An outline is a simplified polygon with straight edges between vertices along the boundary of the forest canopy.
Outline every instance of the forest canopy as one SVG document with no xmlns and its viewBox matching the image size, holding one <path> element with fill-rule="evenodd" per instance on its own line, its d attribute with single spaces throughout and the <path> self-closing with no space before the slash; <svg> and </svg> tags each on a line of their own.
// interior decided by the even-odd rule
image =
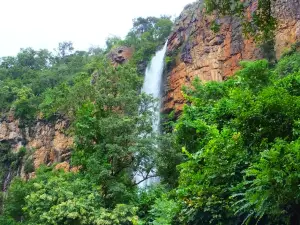
<svg viewBox="0 0 300 225">
<path fill-rule="evenodd" d="M 6 224 L 207 224 L 299 224 L 299 189 L 300 159 L 299 155 L 300 75 L 300 52 L 292 51 L 286 54 L 274 68 L 265 60 L 241 63 L 242 69 L 224 82 L 209 82 L 204 84 L 199 80 L 195 80 L 193 87 L 185 88 L 185 96 L 188 103 L 179 119 L 171 125 L 173 132 L 163 134 L 155 139 L 150 135 L 148 139 L 142 138 L 141 133 L 151 132 L 150 112 L 145 109 L 143 116 L 134 110 L 142 101 L 146 103 L 150 101 L 149 97 L 142 95 L 135 99 L 136 87 L 141 83 L 141 78 L 129 64 L 116 69 L 112 67 L 97 79 L 95 88 L 96 94 L 87 95 L 83 103 L 75 102 L 81 106 L 75 114 L 75 131 L 76 143 L 72 160 L 73 165 L 81 165 L 82 169 L 77 173 L 68 173 L 54 170 L 50 167 L 42 167 L 36 172 L 36 177 L 26 182 L 19 179 L 14 180 L 4 200 L 1 219 Z M 133 183 L 130 174 L 139 168 L 139 160 L 131 156 L 137 151 L 150 161 L 149 168 L 154 165 L 161 179 L 161 184 L 146 190 L 140 189 Z M 89 84 L 84 82 L 84 74 L 79 81 L 83 86 Z M 159 149 L 152 149 L 154 141 L 159 144 Z M 118 98 L 112 99 L 109 94 L 118 93 Z M 121 85 L 115 86 L 114 79 L 118 79 Z M 97 66 L 108 65 L 100 61 Z M 125 80 L 120 75 L 127 75 Z"/>
<path fill-rule="evenodd" d="M 155 133 L 152 128 L 153 112 L 151 106 L 157 104 L 157 100 L 141 91 L 145 66 L 156 51 L 163 45 L 171 31 L 172 22 L 168 16 L 134 19 L 132 28 L 124 40 L 114 36 L 107 39 L 107 48 L 76 51 L 71 42 L 60 43 L 55 53 L 45 50 L 23 49 L 14 57 L 2 57 L 0 64 L 0 100 L 1 116 L 5 117 L 12 112 L 24 127 L 32 125 L 38 119 L 52 123 L 58 118 L 68 119 L 71 124 L 68 131 L 75 139 L 69 162 L 74 171 L 57 170 L 54 165 L 43 165 L 35 171 L 31 179 L 25 180 L 15 175 L 21 166 L 27 174 L 34 172 L 32 156 L 34 149 L 21 148 L 18 153 L 12 153 L 8 143 L 0 143 L 0 182 L 5 188 L 0 194 L 0 225 L 60 225 L 64 224 L 79 225 L 200 225 L 204 224 L 225 225 L 255 224 L 268 225 L 278 224 L 299 225 L 300 197 L 300 53 L 295 46 L 276 62 L 270 62 L 266 59 L 241 62 L 239 71 L 222 82 L 209 81 L 205 83 L 196 78 L 191 86 L 182 88 L 186 103 L 180 116 L 174 120 L 172 113 L 166 116 L 160 134 Z M 243 15 L 246 6 L 239 1 L 217 1 L 207 1 L 208 10 L 218 10 L 224 14 Z M 125 64 L 113 65 L 107 56 L 111 50 L 123 45 L 135 48 L 134 56 Z M 134 175 L 145 172 L 145 181 L 150 175 L 153 170 L 161 181 L 147 188 L 139 188 Z M 8 187 L 5 177 L 8 173 L 16 176 Z M 256 16 L 264 19 L 267 11 Z M 264 9 L 263 1 L 259 1 L 259 8 Z M 260 34 L 268 34 L 268 28 Z"/>
</svg>

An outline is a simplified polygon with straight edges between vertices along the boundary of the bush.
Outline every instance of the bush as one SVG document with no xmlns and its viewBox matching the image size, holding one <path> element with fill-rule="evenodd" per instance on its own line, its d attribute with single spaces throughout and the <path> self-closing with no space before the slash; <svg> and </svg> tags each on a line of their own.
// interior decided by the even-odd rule
<svg viewBox="0 0 300 225">
<path fill-rule="evenodd" d="M 244 223 L 275 224 L 299 224 L 299 179 L 300 175 L 299 158 L 299 128 L 300 102 L 299 67 L 300 53 L 294 53 L 284 57 L 274 69 L 270 68 L 266 60 L 242 63 L 243 69 L 237 72 L 235 76 L 222 83 L 210 82 L 203 84 L 197 80 L 194 84 L 194 88 L 184 91 L 190 104 L 185 106 L 183 113 L 176 125 L 175 135 L 186 156 L 185 161 L 178 166 L 180 172 L 179 185 L 176 189 L 176 195 L 180 204 L 180 212 L 177 218 L 181 223 L 190 224 L 240 224 Z"/>
</svg>

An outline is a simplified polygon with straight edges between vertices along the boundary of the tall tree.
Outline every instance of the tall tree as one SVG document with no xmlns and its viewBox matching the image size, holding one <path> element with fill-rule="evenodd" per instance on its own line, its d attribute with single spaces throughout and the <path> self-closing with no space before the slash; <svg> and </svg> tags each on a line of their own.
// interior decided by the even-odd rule
<svg viewBox="0 0 300 225">
<path fill-rule="evenodd" d="M 135 68 L 129 65 L 114 67 L 104 61 L 93 64 L 95 69 L 100 74 L 93 87 L 94 91 L 90 101 L 88 101 L 81 107 L 76 115 L 75 127 L 76 143 L 76 149 L 72 157 L 72 162 L 83 167 L 82 169 L 92 181 L 100 185 L 104 200 L 108 207 L 114 206 L 118 202 L 128 202 L 135 187 L 134 173 L 143 165 L 143 169 L 149 170 L 152 168 L 151 161 L 151 155 L 153 155 L 154 147 L 152 140 L 149 136 L 152 130 L 151 123 L 151 111 L 147 108 L 149 99 L 144 95 L 139 93 L 142 81 Z M 147 160 L 150 164 L 146 165 Z"/>
</svg>

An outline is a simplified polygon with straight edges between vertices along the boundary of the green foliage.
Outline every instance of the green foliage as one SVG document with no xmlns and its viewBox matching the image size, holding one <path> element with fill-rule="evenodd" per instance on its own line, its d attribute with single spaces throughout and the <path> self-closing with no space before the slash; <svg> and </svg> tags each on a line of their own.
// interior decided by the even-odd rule
<svg viewBox="0 0 300 225">
<path fill-rule="evenodd" d="M 106 39 L 106 43 L 107 51 L 109 51 L 113 49 L 113 48 L 118 46 L 121 42 L 122 41 L 120 37 L 115 36 L 111 36 Z"/>
<path fill-rule="evenodd" d="M 178 205 L 174 200 L 170 199 L 163 195 L 161 198 L 155 200 L 155 202 L 150 211 L 150 215 L 154 218 L 153 222 L 150 224 L 157 225 L 171 225 L 174 218 L 179 209 Z"/>
<path fill-rule="evenodd" d="M 2 189 L 6 189 L 10 182 L 12 178 L 16 175 L 17 175 L 17 172 L 20 167 L 21 166 L 23 157 L 25 153 L 23 149 L 20 149 L 18 153 L 14 153 L 11 151 L 11 147 L 9 143 L 1 142 L 0 143 L 0 184 Z M 6 184 L 5 182 L 6 179 Z"/>
<path fill-rule="evenodd" d="M 66 173 L 59 171 L 50 172 L 50 174 L 40 171 L 35 180 L 31 181 L 32 182 L 30 194 L 25 197 L 25 204 L 22 209 L 29 222 L 37 224 L 90 224 L 93 216 L 96 210 L 100 205 L 101 199 L 97 190 L 89 186 L 88 183 L 83 180 L 75 174 L 71 173 Z"/>
<path fill-rule="evenodd" d="M 203 149 L 192 155 L 188 154 L 191 158 L 180 166 L 180 184 L 178 190 L 178 196 L 180 199 L 184 199 L 184 209 L 181 213 L 180 217 L 182 217 L 190 224 L 196 223 L 219 224 L 233 224 L 233 222 L 238 222 L 230 208 L 230 207 L 233 202 L 229 199 L 231 192 L 231 185 L 236 185 L 242 180 L 242 176 L 238 173 L 246 167 L 248 162 L 246 153 L 243 149 L 240 135 L 229 130 L 224 130 L 219 135 L 216 130 L 211 132 L 214 133 L 211 138 L 211 139 Z"/>
<path fill-rule="evenodd" d="M 52 89 L 47 89 L 44 93 L 43 100 L 39 106 L 39 108 L 44 118 L 48 119 L 54 116 L 63 116 L 69 118 L 70 120 L 74 120 L 75 114 L 79 107 L 86 101 L 90 99 L 92 95 L 94 89 L 90 82 L 90 76 L 88 76 L 86 72 L 79 73 L 74 79 L 72 87 L 64 82 L 57 86 Z"/>
<path fill-rule="evenodd" d="M 23 158 L 24 170 L 25 173 L 28 174 L 34 172 L 35 169 L 34 164 L 34 160 L 33 156 L 34 152 L 34 149 L 29 149 L 31 150 L 27 149 L 23 148 L 23 149 L 25 152 L 25 154 Z"/>
<path fill-rule="evenodd" d="M 160 18 L 152 17 L 143 18 L 139 17 L 133 21 L 133 27 L 126 37 L 122 44 L 134 47 L 135 49 L 135 53 L 133 57 L 133 61 L 138 65 L 144 64 L 143 68 L 138 70 L 142 73 L 145 72 L 142 70 L 146 69 L 147 61 L 148 63 L 156 51 L 158 46 L 162 46 L 165 42 L 171 31 L 173 23 L 168 16 L 161 16 Z"/>
<path fill-rule="evenodd" d="M 238 74 L 236 75 L 240 76 L 242 80 L 241 79 L 241 84 L 245 84 L 245 88 L 248 88 L 254 91 L 259 91 L 262 87 L 267 86 L 269 82 L 271 77 L 271 73 L 269 69 L 268 68 L 268 62 L 265 60 L 259 60 L 261 61 L 249 62 L 241 62 L 241 65 L 244 69 L 236 73 Z M 239 75 L 239 73 L 243 73 L 241 74 Z"/>
<path fill-rule="evenodd" d="M 2 192 L 0 192 L 0 215 L 3 214 L 3 209 L 4 199 L 4 195 L 6 195 Z"/>
<path fill-rule="evenodd" d="M 109 207 L 114 206 L 117 202 L 122 203 L 127 202 L 132 196 L 132 192 L 135 187 L 132 177 L 132 173 L 139 170 L 144 167 L 151 169 L 151 157 L 150 152 L 154 149 L 151 137 L 147 137 L 152 131 L 149 107 L 149 98 L 143 94 L 138 94 L 138 91 L 141 86 L 141 79 L 136 70 L 128 64 L 123 66 L 115 67 L 110 66 L 105 61 L 97 63 L 97 70 L 101 74 L 92 88 L 92 95 L 86 103 L 80 107 L 76 114 L 75 128 L 76 148 L 73 154 L 72 159 L 73 164 L 82 166 L 82 169 L 87 173 L 89 178 L 100 185 L 104 201 Z M 146 165 L 141 165 L 143 158 L 145 163 L 148 157 L 149 161 Z M 145 105 L 140 109 L 144 112 L 139 114 L 139 106 Z"/>
<path fill-rule="evenodd" d="M 84 65 L 88 62 L 88 53 L 82 52 L 72 52 L 72 43 L 68 42 L 69 43 L 61 43 L 59 47 L 59 51 L 57 56 L 55 56 L 47 50 L 43 50 L 36 51 L 30 48 L 25 49 L 21 49 L 20 53 L 15 57 L 3 57 L 0 61 L 0 90 L 3 95 L 1 93 L 0 99 L 1 113 L 5 115 L 5 113 L 11 110 L 14 110 L 15 116 L 21 119 L 23 125 L 31 121 L 37 117 L 39 103 L 43 101 L 43 93 L 50 88 L 54 88 L 64 82 L 71 84 L 70 82 L 79 71 L 83 69 Z"/>
<path fill-rule="evenodd" d="M 160 18 L 153 17 L 145 18 L 138 18 L 133 21 L 133 27 L 124 40 L 114 36 L 107 39 L 107 47 L 105 50 L 97 49 L 88 52 L 80 51 L 75 51 L 72 42 L 61 42 L 54 54 L 47 50 L 43 49 L 37 51 L 31 48 L 21 49 L 16 57 L 2 57 L 0 60 L 0 103 L 1 115 L 5 115 L 9 110 L 14 110 L 16 117 L 21 119 L 23 124 L 29 123 L 36 118 L 39 112 L 42 111 L 44 117 L 48 119 L 56 116 L 74 116 L 77 109 L 72 109 L 65 115 L 68 105 L 73 106 L 73 101 L 81 100 L 89 95 L 90 83 L 90 75 L 95 71 L 91 71 L 91 64 L 100 59 L 106 58 L 106 54 L 114 47 L 121 45 L 126 45 L 134 48 L 135 52 L 132 62 L 132 67 L 139 67 L 139 71 L 143 72 L 148 62 L 159 46 L 163 44 L 171 31 L 172 23 L 169 17 L 163 16 Z M 67 99 L 71 102 L 66 103 L 63 99 Z M 79 98 L 75 97 L 80 94 Z"/>
<path fill-rule="evenodd" d="M 206 12 L 209 13 L 216 12 L 217 15 L 229 15 L 240 18 L 242 22 L 244 34 L 249 37 L 253 37 L 256 41 L 261 42 L 261 41 L 265 42 L 273 39 L 276 26 L 276 20 L 272 14 L 272 10 L 271 5 L 277 0 L 258 0 L 257 5 L 257 9 L 251 13 L 251 18 L 248 17 L 247 10 L 250 4 L 254 4 L 250 1 L 230 0 L 205 0 L 205 4 Z M 220 25 L 215 23 L 213 24 L 214 31 Z"/>
<path fill-rule="evenodd" d="M 135 216 L 136 208 L 129 205 L 122 205 L 118 204 L 113 210 L 102 208 L 102 199 L 98 188 L 90 183 L 83 177 L 79 174 L 70 173 L 66 173 L 62 171 L 53 170 L 50 168 L 42 167 L 37 172 L 36 177 L 27 182 L 17 179 L 12 184 L 9 190 L 7 198 L 4 205 L 4 216 L 0 217 L 3 221 L 25 221 L 26 224 L 74 224 L 86 224 L 91 225 L 114 224 L 133 225 L 137 223 L 137 217 Z"/>
<path fill-rule="evenodd" d="M 144 224 L 151 224 L 153 220 L 153 216 L 150 213 L 150 211 L 155 202 L 160 196 L 166 192 L 166 189 L 161 185 L 156 185 L 149 187 L 146 189 L 140 189 L 138 193 L 137 197 L 135 201 L 135 204 L 138 208 L 137 214 L 140 219 L 141 219 L 143 225 Z"/>
<path fill-rule="evenodd" d="M 177 60 L 179 56 L 179 52 L 181 51 L 181 48 L 178 48 L 178 49 L 171 51 L 173 52 L 168 52 L 168 54 L 165 58 L 165 63 L 167 71 L 170 72 L 174 66 L 175 66 L 177 62 L 175 61 Z"/>
<path fill-rule="evenodd" d="M 299 148 L 300 120 L 300 56 L 296 50 L 285 55 L 272 70 L 266 60 L 241 63 L 242 69 L 233 77 L 223 82 L 209 82 L 204 84 L 196 80 L 193 88 L 183 90 L 188 103 L 178 121 L 165 124 L 166 130 L 174 132 L 158 137 L 152 133 L 150 107 L 156 100 L 139 92 L 142 82 L 137 66 L 143 62 L 147 62 L 158 46 L 162 44 L 169 33 L 172 23 L 168 17 L 154 18 L 136 18 L 133 28 L 124 40 L 114 37 L 107 39 L 107 51 L 74 52 L 72 42 L 60 43 L 56 57 L 44 50 L 23 49 L 16 57 L 6 57 L 1 59 L 0 72 L 1 109 L 3 113 L 13 109 L 17 118 L 29 122 L 39 114 L 47 119 L 62 116 L 70 118 L 75 136 L 75 144 L 71 159 L 72 166 L 80 166 L 80 172 L 74 173 L 54 170 L 50 167 L 42 167 L 36 173 L 36 177 L 28 181 L 15 178 L 6 194 L 1 195 L 1 209 L 0 224 L 119 224 L 126 225 L 147 224 L 151 225 L 192 224 L 298 224 L 300 168 Z M 24 172 L 33 172 L 32 152 L 25 149 L 16 154 L 10 152 L 8 143 L 0 143 L 0 166 L 2 185 L 4 179 L 24 162 Z M 246 32 L 257 34 L 259 39 L 271 37 L 274 22 L 268 13 L 268 1 L 259 1 L 258 9 L 266 9 L 266 13 L 258 11 L 244 28 Z M 129 64 L 113 67 L 106 59 L 105 55 L 110 49 L 123 43 L 136 48 L 134 58 Z M 150 174 L 154 167 L 166 188 L 156 187 L 138 192 L 134 174 Z M 246 6 L 239 0 L 228 6 L 228 1 L 211 1 L 207 6 L 211 10 L 218 8 L 222 14 L 232 14 L 243 18 Z M 171 64 L 175 59 L 174 55 L 165 60 Z M 265 18 L 271 18 L 269 25 L 265 25 Z"/>
<path fill-rule="evenodd" d="M 155 225 L 163 224 L 165 225 L 172 224 L 172 222 L 179 209 L 179 207 L 175 200 L 171 196 L 165 186 L 157 184 L 144 189 L 140 189 L 137 196 L 135 203 L 138 208 L 137 215 L 139 218 L 139 224 L 147 225 L 157 224 Z"/>
<path fill-rule="evenodd" d="M 222 83 L 210 82 L 204 84 L 196 80 L 193 89 L 185 89 L 186 97 L 189 102 L 174 129 L 178 144 L 182 146 L 182 150 L 186 155 L 185 161 L 178 166 L 180 172 L 179 185 L 176 189 L 176 197 L 180 204 L 180 212 L 176 219 L 183 224 L 240 224 L 244 223 L 275 224 L 298 224 L 299 199 L 299 177 L 300 171 L 298 167 L 299 131 L 300 100 L 299 95 L 299 72 L 298 67 L 299 53 L 294 53 L 284 57 L 274 69 L 270 69 L 267 61 L 245 62 L 241 64 L 243 68 L 233 77 Z"/>
<path fill-rule="evenodd" d="M 71 166 L 78 166 L 79 173 L 67 172 L 43 166 L 35 172 L 37 176 L 27 181 L 15 178 L 7 192 L 0 195 L 0 224 L 79 224 L 93 225 L 114 224 L 127 225 L 216 224 L 220 225 L 257 224 L 299 224 L 300 140 L 300 54 L 295 49 L 286 54 L 275 66 L 264 60 L 241 63 L 242 69 L 224 82 L 202 82 L 196 79 L 192 88 L 184 88 L 184 94 L 187 101 L 182 114 L 177 121 L 173 122 L 175 115 L 171 114 L 164 126 L 169 133 L 158 137 L 152 130 L 152 112 L 149 107 L 156 104 L 155 99 L 140 92 L 142 82 L 139 65 L 148 61 L 158 46 L 162 44 L 169 33 L 172 23 L 168 17 L 154 18 L 137 18 L 132 29 L 124 40 L 114 37 L 107 39 L 107 50 L 94 49 L 88 52 L 75 52 L 71 42 L 60 43 L 56 57 L 44 50 L 23 49 L 17 56 L 2 58 L 0 66 L 0 84 L 2 113 L 13 109 L 17 117 L 27 122 L 38 116 L 49 119 L 61 116 L 69 118 L 72 124 L 70 132 L 74 133 L 75 143 L 71 158 Z M 11 152 L 9 143 L 0 143 L 0 170 L 1 182 L 23 164 L 25 174 L 33 171 L 32 150 L 23 148 L 16 154 Z M 135 47 L 136 52 L 132 61 L 122 66 L 112 66 L 105 55 L 110 49 L 123 44 Z M 259 8 L 267 11 L 254 14 L 250 29 L 256 26 L 257 30 L 249 30 L 266 38 L 273 28 L 273 21 L 261 31 L 266 22 L 259 20 L 268 18 L 268 1 L 259 1 Z M 240 1 L 222 1 L 207 2 L 210 11 L 218 8 L 222 14 L 232 13 L 243 18 L 246 5 Z M 155 169 L 163 185 L 138 190 L 134 174 L 143 174 L 147 180 Z M 170 63 L 176 58 L 171 56 L 165 60 Z"/>
<path fill-rule="evenodd" d="M 95 219 L 95 225 L 100 225 L 104 224 L 111 225 L 137 225 L 138 223 L 138 219 L 136 215 L 135 217 L 136 207 L 128 206 L 123 204 L 119 204 L 111 211 L 109 211 L 103 208 L 101 208 L 97 216 L 99 217 Z"/>
<path fill-rule="evenodd" d="M 3 210 L 3 214 L 1 216 L 0 214 L 0 218 L 6 217 L 7 218 L 13 219 L 15 221 L 19 221 L 23 220 L 24 216 L 24 214 L 22 210 L 22 206 L 23 208 L 25 204 L 25 197 L 30 193 L 31 189 L 31 184 L 30 182 L 26 183 L 19 178 L 16 178 L 11 184 L 4 202 Z"/>
<path fill-rule="evenodd" d="M 37 107 L 35 103 L 36 103 L 37 99 L 34 95 L 31 88 L 27 87 L 24 87 L 20 89 L 15 89 L 14 91 L 16 94 L 16 99 L 13 105 L 15 116 L 19 118 L 25 123 L 34 119 L 35 119 L 37 111 Z"/>
<path fill-rule="evenodd" d="M 299 197 L 300 199 L 299 186 L 300 179 L 299 172 L 300 172 L 299 163 L 300 158 L 299 151 L 299 139 L 289 143 L 281 139 L 277 139 L 273 145 L 269 149 L 262 152 L 258 161 L 252 164 L 246 171 L 246 177 L 244 183 L 243 183 L 246 189 L 242 199 L 237 204 L 237 210 L 252 213 L 255 217 L 260 218 L 267 216 L 274 219 L 282 224 L 292 224 L 300 218 L 298 218 L 299 206 Z"/>
<path fill-rule="evenodd" d="M 136 216 L 138 208 L 133 205 L 137 197 L 137 183 L 133 174 L 145 174 L 144 180 L 151 176 L 154 166 L 154 160 L 158 155 L 158 147 L 155 143 L 157 138 L 152 132 L 152 112 L 149 107 L 158 103 L 152 97 L 140 92 L 142 83 L 141 73 L 157 49 L 163 45 L 171 30 L 172 23 L 169 16 L 138 18 L 133 21 L 133 27 L 124 40 L 117 37 L 108 37 L 106 49 L 91 49 L 87 52 L 81 51 L 75 51 L 72 42 L 61 42 L 53 54 L 47 50 L 21 49 L 16 57 L 4 57 L 0 59 L 0 100 L 1 116 L 6 117 L 8 112 L 13 113 L 16 118 L 20 120 L 20 128 L 29 128 L 36 118 L 52 121 L 58 118 L 65 118 L 70 120 L 71 126 L 70 132 L 75 136 L 75 144 L 71 159 L 72 166 L 78 165 L 81 170 L 77 173 L 68 173 L 44 167 L 35 172 L 36 177 L 26 181 L 15 178 L 6 194 L 1 199 L 2 206 L 0 218 L 2 224 L 112 224 L 133 225 L 140 222 Z M 7 187 L 13 177 L 22 171 L 26 174 L 34 172 L 33 155 L 33 150 L 22 148 L 18 154 L 10 153 L 9 144 L 1 143 L 0 148 L 0 169 L 1 185 Z M 107 54 L 113 48 L 120 45 L 126 45 L 133 48 L 135 52 L 131 61 L 124 66 L 113 66 L 107 58 Z M 169 179 L 177 180 L 178 174 L 174 169 L 179 157 L 175 154 L 172 166 L 168 167 L 165 162 L 161 161 L 161 168 L 169 167 L 164 177 L 171 175 Z M 166 138 L 161 146 L 171 146 L 172 140 Z M 171 202 L 165 202 L 171 206 Z M 155 203 L 154 198 L 151 204 Z"/>
<path fill-rule="evenodd" d="M 6 225 L 17 225 L 17 224 L 12 218 L 0 216 L 0 224 L 3 225 L 1 224 Z"/>
<path fill-rule="evenodd" d="M 290 56 L 284 57 L 280 60 L 278 64 L 275 72 L 279 75 L 277 76 L 287 76 L 287 75 L 295 73 L 300 71 L 300 56 L 299 58 L 300 53 L 298 51 Z"/>
<path fill-rule="evenodd" d="M 63 43 L 59 43 L 59 48 L 58 46 L 59 53 L 59 55 L 62 59 L 63 58 L 68 55 L 71 55 L 74 49 L 73 44 L 72 42 L 61 42 Z"/>
<path fill-rule="evenodd" d="M 74 50 L 72 42 L 61 42 L 54 54 L 46 50 L 21 49 L 16 57 L 3 57 L 0 61 L 0 100 L 1 116 L 5 116 L 10 111 L 20 120 L 21 128 L 29 127 L 36 118 L 51 120 L 61 117 L 69 119 L 71 123 L 70 132 L 75 135 L 75 150 L 72 154 L 71 160 L 72 166 L 77 165 L 81 168 L 79 173 L 68 173 L 43 167 L 36 171 L 36 177 L 26 181 L 15 178 L 6 194 L 1 199 L 2 207 L 0 217 L 1 224 L 109 224 L 135 225 L 140 222 L 136 214 L 138 208 L 132 204 L 137 197 L 137 184 L 133 174 L 146 172 L 146 180 L 154 167 L 154 159 L 157 155 L 156 137 L 152 132 L 152 111 L 148 108 L 157 102 L 152 97 L 140 92 L 142 81 L 140 74 L 157 49 L 164 43 L 171 30 L 172 23 L 169 17 L 163 16 L 159 18 L 152 17 L 135 19 L 132 29 L 124 40 L 115 37 L 107 38 L 107 49 L 92 49 L 88 52 Z M 7 186 L 16 173 L 22 169 L 26 173 L 34 172 L 33 157 L 33 150 L 22 148 L 18 154 L 10 153 L 9 143 L 0 143 L 0 167 L 1 185 Z M 110 50 L 119 45 L 126 45 L 134 48 L 135 52 L 132 60 L 124 66 L 112 66 L 106 55 Z"/>
<path fill-rule="evenodd" d="M 168 133 L 168 134 L 161 135 L 158 139 L 159 147 L 159 151 L 156 152 L 155 159 L 155 163 L 157 171 L 157 173 L 160 177 L 160 181 L 170 188 L 175 188 L 178 184 L 179 171 L 176 169 L 177 165 L 181 163 L 184 159 L 184 155 L 180 152 L 178 152 L 179 145 L 176 142 L 176 137 L 172 133 Z"/>
</svg>

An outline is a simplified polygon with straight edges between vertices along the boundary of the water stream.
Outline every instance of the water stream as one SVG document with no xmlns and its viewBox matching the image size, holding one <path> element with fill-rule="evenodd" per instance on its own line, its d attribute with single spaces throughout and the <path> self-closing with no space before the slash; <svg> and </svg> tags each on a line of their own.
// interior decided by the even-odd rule
<svg viewBox="0 0 300 225">
<path fill-rule="evenodd" d="M 143 86 L 142 91 L 149 95 L 151 95 L 160 102 L 158 102 L 159 106 L 160 106 L 161 102 L 161 89 L 162 77 L 164 66 L 164 60 L 166 52 L 167 46 L 167 42 L 166 42 L 163 48 L 156 53 L 156 54 L 152 59 L 146 70 Z M 160 107 L 159 107 L 152 109 L 154 114 L 154 118 L 152 126 L 153 126 L 153 131 L 155 132 L 159 132 L 160 118 Z"/>
<path fill-rule="evenodd" d="M 155 55 L 152 59 L 146 70 L 145 75 L 142 91 L 156 99 L 158 99 L 158 106 L 162 105 L 161 104 L 161 96 L 162 98 L 161 89 L 162 78 L 164 66 L 164 60 L 167 48 L 167 41 L 164 46 L 161 50 L 157 51 Z M 160 107 L 155 107 L 154 105 L 152 109 L 153 113 L 153 119 L 152 126 L 153 130 L 156 134 L 160 132 Z M 138 185 L 142 188 L 146 187 L 154 183 L 159 181 L 159 178 L 155 177 L 150 177 L 153 176 L 153 171 L 152 174 L 149 174 L 150 178 L 147 179 Z M 137 181 L 141 180 L 143 176 L 138 176 L 137 175 L 136 180 Z"/>
</svg>

